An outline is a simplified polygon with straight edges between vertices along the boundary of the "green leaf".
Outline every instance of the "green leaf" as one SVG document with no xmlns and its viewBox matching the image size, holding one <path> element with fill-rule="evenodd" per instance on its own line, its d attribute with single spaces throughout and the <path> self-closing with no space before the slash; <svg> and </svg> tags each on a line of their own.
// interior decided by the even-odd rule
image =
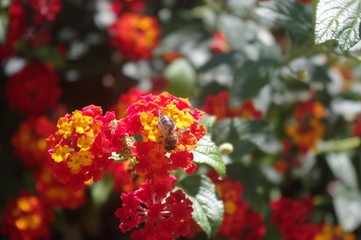
<svg viewBox="0 0 361 240">
<path fill-rule="evenodd" d="M 237 141 L 233 143 L 234 149 L 235 150 L 231 153 L 231 157 L 234 159 L 239 158 L 251 152 L 258 147 L 257 146 L 257 145 L 252 142 L 248 140 L 237 140 Z"/>
<path fill-rule="evenodd" d="M 214 139 L 216 144 L 220 144 L 224 142 L 230 141 L 234 142 L 238 140 L 247 140 L 255 144 L 255 135 L 263 134 L 267 134 L 269 131 L 271 126 L 267 121 L 263 120 L 255 120 L 233 119 L 226 119 L 221 121 L 220 121 L 214 126 L 213 131 L 213 136 L 217 136 Z M 243 143 L 246 144 L 248 143 Z"/>
<path fill-rule="evenodd" d="M 196 223 L 202 228 L 209 238 L 219 230 L 223 220 L 224 208 L 223 203 L 218 197 L 216 193 L 215 186 L 211 180 L 206 176 L 193 175 L 186 178 L 177 183 L 178 187 L 183 190 L 186 195 L 193 203 L 193 218 Z"/>
<path fill-rule="evenodd" d="M 330 40 L 336 40 L 339 44 L 342 51 L 346 51 L 360 41 L 361 8 L 361 1 L 357 0 L 319 0 L 317 6 L 316 12 L 315 31 L 315 44 L 320 44 Z"/>
<path fill-rule="evenodd" d="M 8 15 L 6 11 L 0 11 L 0 43 L 2 44 L 6 42 L 6 38 L 8 26 Z"/>
<path fill-rule="evenodd" d="M 194 162 L 198 164 L 206 164 L 210 166 L 216 170 L 220 177 L 220 178 L 224 178 L 226 173 L 224 163 L 223 163 L 221 154 L 218 148 L 214 142 L 212 141 L 208 135 L 205 135 L 207 136 L 202 137 L 198 143 L 198 147 L 194 150 L 192 151 L 194 158 Z"/>
<path fill-rule="evenodd" d="M 327 83 L 331 83 L 332 80 L 328 74 L 328 72 L 329 68 L 325 66 L 315 66 L 313 70 L 312 71 L 312 81 L 316 82 Z"/>
<path fill-rule="evenodd" d="M 188 97 L 193 92 L 196 79 L 196 73 L 192 65 L 185 59 L 179 59 L 174 61 L 169 65 L 168 65 L 164 71 L 164 76 L 168 79 L 169 83 L 168 91 L 172 94 L 181 97 Z"/>
<path fill-rule="evenodd" d="M 209 61 L 207 61 L 204 65 L 199 68 L 199 71 L 204 72 L 208 72 L 206 71 L 212 70 L 217 67 L 217 66 L 226 64 L 229 66 L 235 67 L 242 59 L 242 55 L 236 52 L 233 52 L 229 53 L 218 53 L 212 56 Z"/>
<path fill-rule="evenodd" d="M 288 30 L 291 34 L 293 40 L 297 42 L 301 42 L 309 39 L 312 35 L 312 29 L 313 31 L 312 22 L 312 16 L 311 11 L 308 11 L 302 3 L 295 1 L 271 1 L 267 2 L 263 2 L 259 4 L 261 6 L 255 11 L 259 16 L 268 20 Z"/>
<path fill-rule="evenodd" d="M 223 33 L 227 40 L 227 42 L 230 46 L 231 49 L 243 51 L 245 46 L 247 45 L 247 41 L 248 39 L 244 37 L 240 37 L 240 34 L 248 31 L 246 24 L 239 18 L 230 14 L 221 14 L 219 18 L 219 27 L 218 25 L 219 30 Z"/>
<path fill-rule="evenodd" d="M 231 101 L 242 100 L 246 100 L 253 97 L 257 96 L 259 92 L 265 85 L 269 83 L 270 78 L 268 72 L 270 67 L 274 67 L 276 63 L 271 60 L 263 59 L 258 61 L 248 61 L 243 64 L 239 69 L 237 69 L 234 75 L 234 84 L 230 91 L 230 95 Z"/>
<path fill-rule="evenodd" d="M 111 193 L 113 187 L 112 182 L 112 178 L 111 180 L 110 175 L 104 175 L 104 177 L 99 181 L 92 184 L 90 188 L 91 189 L 90 192 L 92 198 L 96 206 L 100 206 L 105 203 L 108 199 Z"/>
<path fill-rule="evenodd" d="M 360 192 L 356 189 L 347 188 L 347 187 L 341 184 L 337 184 L 335 187 L 335 194 L 333 200 L 335 211 L 339 222 L 344 230 L 352 232 L 361 224 L 361 214 L 360 216 L 361 208 L 361 196 Z"/>
<path fill-rule="evenodd" d="M 351 160 L 346 152 L 340 152 L 338 153 L 331 153 L 326 156 L 327 163 L 334 175 L 343 182 L 343 184 L 347 185 L 349 187 L 354 188 L 358 188 L 357 177 L 354 167 Z"/>
</svg>

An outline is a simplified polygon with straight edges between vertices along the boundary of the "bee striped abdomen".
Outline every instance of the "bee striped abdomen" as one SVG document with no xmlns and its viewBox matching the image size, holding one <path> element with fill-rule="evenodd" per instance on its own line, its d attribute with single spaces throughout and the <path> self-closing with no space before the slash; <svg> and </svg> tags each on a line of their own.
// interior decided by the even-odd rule
<svg viewBox="0 0 361 240">
<path fill-rule="evenodd" d="M 160 115 L 160 123 L 165 127 L 170 128 L 174 128 L 175 126 L 174 122 L 171 118 L 166 115 Z"/>
<path fill-rule="evenodd" d="M 159 123 L 158 125 L 161 132 L 163 136 L 164 140 L 164 146 L 166 150 L 175 150 L 177 145 L 178 141 L 177 135 L 175 131 L 176 127 L 174 122 L 173 119 L 166 115 L 159 115 Z"/>
</svg>

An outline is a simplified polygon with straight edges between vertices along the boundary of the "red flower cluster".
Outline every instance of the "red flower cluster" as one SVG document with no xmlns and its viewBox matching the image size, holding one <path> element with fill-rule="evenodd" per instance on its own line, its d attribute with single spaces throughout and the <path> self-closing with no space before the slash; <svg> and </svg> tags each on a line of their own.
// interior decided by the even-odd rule
<svg viewBox="0 0 361 240">
<path fill-rule="evenodd" d="M 5 43 L 0 43 L 0 60 L 3 60 L 8 58 L 14 55 L 15 53 L 15 49 L 17 41 L 23 36 L 27 28 L 26 23 L 26 17 L 25 10 L 21 2 L 22 1 L 16 1 L 12 0 L 9 9 L 8 14 L 8 23 L 6 35 Z"/>
<path fill-rule="evenodd" d="M 45 138 L 56 130 L 55 124 L 50 121 L 46 116 L 40 116 L 42 117 L 30 118 L 22 123 L 21 123 L 18 130 L 15 134 L 12 139 L 12 143 L 14 147 L 14 151 L 16 156 L 21 159 L 26 167 L 31 168 L 35 168 L 42 164 L 48 156 Z"/>
<path fill-rule="evenodd" d="M 225 53 L 230 52 L 230 48 L 227 41 L 226 37 L 224 36 L 222 32 L 218 31 L 217 30 L 214 34 L 214 38 L 210 44 L 210 47 L 213 52 L 220 53 Z"/>
<path fill-rule="evenodd" d="M 228 178 L 222 179 L 224 180 L 219 180 L 218 176 L 214 170 L 208 174 L 216 185 L 216 189 L 218 194 L 224 203 L 225 211 L 223 218 L 222 226 L 215 236 L 220 237 L 227 237 L 232 240 L 244 239 L 247 240 L 257 240 L 262 239 L 266 231 L 262 215 L 253 211 L 248 205 L 242 198 L 243 188 L 240 182 L 235 182 Z"/>
<path fill-rule="evenodd" d="M 59 78 L 49 67 L 39 63 L 30 63 L 19 72 L 13 75 L 8 81 L 6 92 L 6 95 L 11 108 L 14 111 L 29 115 L 34 114 L 40 114 L 45 112 L 57 104 L 61 93 L 61 89 L 59 85 Z"/>
<path fill-rule="evenodd" d="M 171 192 L 169 196 L 166 195 L 173 189 L 174 177 L 170 177 L 162 181 L 157 181 L 155 182 L 148 180 L 144 183 L 139 186 L 141 187 L 137 191 L 121 195 L 122 205 L 115 213 L 117 217 L 119 217 L 121 222 L 119 227 L 122 232 L 130 231 L 134 228 L 139 227 L 140 224 L 144 224 L 144 228 L 131 232 L 131 237 L 136 240 L 144 240 L 167 239 L 171 240 L 175 237 L 184 236 L 188 234 L 192 217 L 192 202 L 188 199 L 185 196 L 181 190 Z"/>
<path fill-rule="evenodd" d="M 245 102 L 239 107 L 230 107 L 229 102 L 229 96 L 228 92 L 222 92 L 215 96 L 208 96 L 206 99 L 206 103 L 203 109 L 206 113 L 216 116 L 218 120 L 226 118 L 231 118 L 235 117 L 247 119 L 253 118 L 257 119 L 262 118 L 262 113 L 255 108 L 251 99 Z"/>
<path fill-rule="evenodd" d="M 292 199 L 286 198 L 281 198 L 277 201 L 271 202 L 271 207 L 273 211 L 272 218 L 272 222 L 278 226 L 283 239 L 286 240 L 297 240 L 314 239 L 315 235 L 320 231 L 320 226 L 316 224 L 311 223 L 307 223 L 307 221 L 310 217 L 313 212 L 313 199 L 306 197 L 298 201 Z"/>
<path fill-rule="evenodd" d="M 353 126 L 352 135 L 357 137 L 361 135 L 361 115 L 357 115 L 359 116 L 356 116 L 355 121 L 354 119 Z"/>
<path fill-rule="evenodd" d="M 356 238 L 356 236 L 354 234 L 343 231 L 340 225 L 338 225 L 334 227 L 330 225 L 326 224 L 324 224 L 321 231 L 315 236 L 314 240 L 355 240 Z"/>
<path fill-rule="evenodd" d="M 196 149 L 198 140 L 206 134 L 206 130 L 204 125 L 198 125 L 198 120 L 203 117 L 203 113 L 196 109 L 192 112 L 192 107 L 187 99 L 177 98 L 166 92 L 156 95 L 151 94 L 143 96 L 135 103 L 130 106 L 127 110 L 128 116 L 119 120 L 118 125 L 123 129 L 127 129 L 128 136 L 134 136 L 139 133 L 142 137 L 142 141 L 135 141 L 135 157 L 138 162 L 135 166 L 137 172 L 147 175 L 147 178 L 154 178 L 165 179 L 168 175 L 168 171 L 181 168 L 191 175 L 196 170 L 196 164 L 192 163 L 193 155 L 190 151 Z"/>
<path fill-rule="evenodd" d="M 59 119 L 57 124 L 58 130 L 47 139 L 50 148 L 49 151 L 52 159 L 50 162 L 53 169 L 55 178 L 69 188 L 79 190 L 84 187 L 84 183 L 90 180 L 97 181 L 101 179 L 102 175 L 112 167 L 113 161 L 110 157 L 112 149 L 111 141 L 113 136 L 117 131 L 113 129 L 113 122 L 115 118 L 114 112 L 107 112 L 105 116 L 102 116 L 102 108 L 93 105 L 85 107 L 81 110 L 74 111 L 72 115 L 68 114 L 66 116 Z"/>
<path fill-rule="evenodd" d="M 18 198 L 8 200 L 5 206 L 4 213 L 1 220 L 3 224 L 2 233 L 9 234 L 11 239 L 17 240 L 21 240 L 42 239 L 50 239 L 50 230 L 48 224 L 53 221 L 53 216 L 47 210 L 42 203 L 38 198 L 27 193 L 23 191 Z"/>
<path fill-rule="evenodd" d="M 296 123 L 288 124 L 286 127 L 286 133 L 299 148 L 301 153 L 305 153 L 316 146 L 317 142 L 324 137 L 325 128 L 321 121 L 325 116 L 325 111 L 323 106 L 321 103 L 311 100 L 310 101 L 300 102 L 295 108 L 293 113 Z"/>
<path fill-rule="evenodd" d="M 134 163 L 132 163 L 130 159 L 128 161 L 116 163 L 115 164 L 112 170 L 112 174 L 114 179 L 113 184 L 113 191 L 130 192 L 135 190 L 138 189 L 140 184 L 144 182 L 145 182 L 145 177 L 135 172 L 135 168 Z"/>
<path fill-rule="evenodd" d="M 74 209 L 79 207 L 83 205 L 85 198 L 85 193 L 84 189 L 76 191 L 65 189 L 63 185 L 56 180 L 52 174 L 50 167 L 44 165 L 40 170 L 36 172 L 35 176 L 36 182 L 36 188 L 39 198 L 44 204 L 47 208 L 48 207 L 52 209 L 55 208 L 59 208 Z"/>
<path fill-rule="evenodd" d="M 120 100 L 125 105 L 140 98 L 129 106 L 126 112 L 128 115 L 116 121 L 114 112 L 107 112 L 103 117 L 101 108 L 91 105 L 59 119 L 57 125 L 58 130 L 47 139 L 50 149 L 51 158 L 50 162 L 55 178 L 67 187 L 76 190 L 82 189 L 85 182 L 91 180 L 96 181 L 100 179 L 104 173 L 112 169 L 116 180 L 127 184 L 126 188 L 123 187 L 119 190 L 130 191 L 142 180 L 146 179 L 145 183 L 141 184 L 139 190 L 122 194 L 122 206 L 115 214 L 121 219 L 120 228 L 124 233 L 144 223 L 144 228 L 130 235 L 135 239 L 170 239 L 174 236 L 185 236 L 189 231 L 192 210 L 191 203 L 180 190 L 171 193 L 175 179 L 168 172 L 181 168 L 189 174 L 193 173 L 198 166 L 192 162 L 194 156 L 190 151 L 197 148 L 198 140 L 206 134 L 205 125 L 198 125 L 198 121 L 203 117 L 203 112 L 196 109 L 191 110 L 192 106 L 187 99 L 177 98 L 166 92 L 157 95 L 151 94 L 142 96 L 138 91 L 132 90 L 136 96 L 126 95 Z M 51 205 L 63 204 L 62 200 L 68 199 L 69 195 L 64 192 L 52 192 L 57 186 L 46 180 L 47 176 L 46 172 L 41 176 L 37 186 L 40 193 L 47 197 Z M 59 195 L 65 195 L 60 197 L 62 203 L 51 201 L 53 196 Z M 79 201 L 73 201 L 76 206 Z M 115 164 L 113 159 L 118 159 Z"/>
<path fill-rule="evenodd" d="M 0 44 L 0 60 L 3 60 L 15 55 L 16 51 L 17 43 L 22 39 L 28 40 L 34 47 L 41 46 L 48 43 L 50 41 L 51 37 L 48 26 L 45 26 L 46 21 L 53 21 L 55 18 L 57 13 L 61 10 L 62 4 L 61 0 L 30 0 L 26 1 L 18 0 L 11 0 L 9 10 L 9 20 L 7 28 L 5 43 Z"/>
<path fill-rule="evenodd" d="M 111 36 L 111 42 L 118 50 L 121 55 L 134 61 L 150 58 L 152 55 L 152 50 L 158 45 L 159 41 L 160 33 L 160 28 L 157 19 L 153 17 L 140 15 L 135 13 L 124 13 L 118 18 L 114 24 L 109 27 L 109 32 Z"/>
<path fill-rule="evenodd" d="M 33 21 L 36 25 L 40 25 L 44 23 L 44 21 L 54 21 L 57 14 L 61 9 L 62 7 L 62 1 L 60 0 L 28 0 L 28 1 L 35 11 L 34 18 L 33 16 Z"/>
<path fill-rule="evenodd" d="M 144 9 L 145 5 L 145 1 L 143 0 L 111 0 L 112 7 L 112 11 L 118 14 L 126 10 L 133 11 L 140 11 Z"/>
<path fill-rule="evenodd" d="M 126 116 L 126 111 L 129 106 L 133 103 L 139 100 L 140 97 L 149 93 L 142 91 L 135 87 L 133 88 L 131 88 L 127 93 L 120 95 L 115 106 L 113 106 L 111 110 L 115 111 L 115 112 L 117 119 L 119 119 Z"/>
</svg>

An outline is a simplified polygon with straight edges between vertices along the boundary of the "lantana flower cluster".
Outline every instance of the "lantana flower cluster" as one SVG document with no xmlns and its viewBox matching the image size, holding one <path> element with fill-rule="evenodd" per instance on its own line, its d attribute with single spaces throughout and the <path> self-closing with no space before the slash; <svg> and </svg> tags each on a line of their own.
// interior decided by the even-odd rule
<svg viewBox="0 0 361 240">
<path fill-rule="evenodd" d="M 19 112 L 26 115 L 36 115 L 44 113 L 57 104 L 62 92 L 59 83 L 59 78 L 56 74 L 51 66 L 36 62 L 33 62 L 28 64 L 21 70 L 9 78 L 6 90 L 6 95 L 11 109 L 16 112 Z"/>
<path fill-rule="evenodd" d="M 142 15 L 135 13 L 125 13 L 120 15 L 113 25 L 109 26 L 109 31 L 111 38 L 111 42 L 114 47 L 118 50 L 121 55 L 134 61 L 137 61 L 143 59 L 147 59 L 151 57 L 153 49 L 159 44 L 160 34 L 160 28 L 157 19 L 153 17 L 149 16 Z"/>
<path fill-rule="evenodd" d="M 341 227 L 342 226 L 338 225 L 334 227 L 333 226 L 328 224 L 324 224 L 321 231 L 315 236 L 314 240 L 327 240 L 331 239 L 346 240 L 355 240 L 356 238 L 356 236 L 354 234 L 345 232 Z"/>
<path fill-rule="evenodd" d="M 23 163 L 27 168 L 36 169 L 43 164 L 43 163 L 49 156 L 47 152 L 47 147 L 45 139 L 48 136 L 56 130 L 55 124 L 48 118 L 44 116 L 40 116 L 38 117 L 32 117 L 21 123 L 18 130 L 15 134 L 12 139 L 12 144 L 14 148 L 14 153 Z"/>
<path fill-rule="evenodd" d="M 23 192 L 16 198 L 8 200 L 5 207 L 4 214 L 3 218 L 1 219 L 2 223 L 2 232 L 9 235 L 11 239 L 50 239 L 50 229 L 48 224 L 53 221 L 54 217 L 51 213 L 36 196 L 34 196 L 26 192 Z"/>
<path fill-rule="evenodd" d="M 298 146 L 301 154 L 307 153 L 310 150 L 315 148 L 318 141 L 324 137 L 325 127 L 322 121 L 326 117 L 325 110 L 322 104 L 318 102 L 313 100 L 308 101 L 300 102 L 296 107 L 293 112 L 295 123 L 291 123 L 286 126 L 286 133 L 297 146 Z"/>
<path fill-rule="evenodd" d="M 84 107 L 81 111 L 77 110 L 59 119 L 57 125 L 58 130 L 48 138 L 49 152 L 51 156 L 50 165 L 56 179 L 69 189 L 81 190 L 91 181 L 97 181 L 102 178 L 103 174 L 111 170 L 123 174 L 129 174 L 131 178 L 115 177 L 129 183 L 127 189 L 131 192 L 121 194 L 122 205 L 115 214 L 120 218 L 120 230 L 124 232 L 143 226 L 139 231 L 133 232 L 131 236 L 135 239 L 168 239 L 172 236 L 185 236 L 189 231 L 192 214 L 192 202 L 186 198 L 182 191 L 173 192 L 175 178 L 168 172 L 181 168 L 188 174 L 193 174 L 197 167 L 193 160 L 193 155 L 191 151 L 197 148 L 198 142 L 206 133 L 205 125 L 200 125 L 198 121 L 203 118 L 203 114 L 200 110 L 194 109 L 187 99 L 176 97 L 166 92 L 159 94 L 139 95 L 139 99 L 128 107 L 126 116 L 117 120 L 114 112 L 106 112 L 103 117 L 101 108 L 93 105 Z M 140 178 L 144 183 L 139 183 Z M 133 188 L 139 184 L 139 188 Z"/>
<path fill-rule="evenodd" d="M 251 99 L 245 101 L 242 105 L 238 107 L 234 107 L 230 106 L 229 97 L 229 92 L 222 92 L 215 96 L 207 96 L 205 105 L 202 110 L 209 114 L 216 116 L 219 121 L 225 118 L 233 118 L 233 117 L 245 119 L 258 119 L 262 118 L 262 112 L 256 109 Z"/>
<path fill-rule="evenodd" d="M 26 1 L 18 0 L 11 0 L 8 11 L 9 13 L 9 20 L 7 26 L 7 31 L 5 41 L 0 44 L 0 60 L 5 60 L 17 54 L 19 49 L 19 45 L 26 43 L 36 48 L 49 43 L 52 38 L 50 31 L 51 29 L 51 23 L 55 20 L 57 15 L 62 8 L 62 0 L 30 0 Z"/>
<path fill-rule="evenodd" d="M 174 239 L 174 237 L 184 236 L 188 234 L 190 227 L 192 216 L 192 202 L 184 196 L 184 194 L 180 189 L 167 195 L 174 188 L 175 177 L 169 176 L 170 178 L 153 183 L 149 179 L 145 183 L 141 184 L 139 190 L 121 195 L 122 207 L 115 212 L 116 216 L 119 217 L 121 222 L 119 226 L 120 230 L 123 232 L 129 231 L 143 223 L 144 224 L 144 228 L 137 231 L 133 231 L 130 236 L 134 239 L 147 239 L 151 240 L 156 239 Z"/>
<path fill-rule="evenodd" d="M 102 108 L 93 105 L 84 107 L 81 111 L 77 110 L 72 113 L 72 115 L 68 114 L 58 120 L 57 126 L 58 130 L 47 139 L 50 147 L 50 152 L 52 160 L 50 162 L 54 170 L 54 176 L 67 187 L 75 190 L 79 190 L 83 188 L 86 181 L 97 181 L 101 179 L 104 173 L 109 171 L 112 166 L 113 161 L 109 158 L 111 155 L 111 143 L 106 133 L 111 129 L 112 125 L 111 121 L 115 120 L 114 112 L 109 112 L 104 116 L 102 116 Z"/>
<path fill-rule="evenodd" d="M 232 240 L 242 239 L 249 240 L 257 240 L 262 239 L 266 232 L 263 216 L 259 213 L 254 212 L 244 199 L 242 198 L 243 192 L 243 187 L 240 181 L 236 182 L 229 178 L 225 178 L 220 181 L 215 171 L 211 171 L 208 175 L 209 175 L 214 183 L 215 183 L 217 192 L 220 197 L 224 203 L 225 211 L 222 224 L 220 229 L 215 236 L 220 237 L 226 237 Z"/>
<path fill-rule="evenodd" d="M 271 202 L 271 207 L 273 211 L 272 216 L 272 222 L 279 227 L 280 232 L 283 239 L 288 240 L 296 240 L 313 239 L 320 230 L 320 224 L 310 223 L 310 217 L 312 216 L 314 207 L 313 199 L 309 197 L 305 197 L 297 201 L 290 198 L 281 197 L 279 200 Z"/>
</svg>

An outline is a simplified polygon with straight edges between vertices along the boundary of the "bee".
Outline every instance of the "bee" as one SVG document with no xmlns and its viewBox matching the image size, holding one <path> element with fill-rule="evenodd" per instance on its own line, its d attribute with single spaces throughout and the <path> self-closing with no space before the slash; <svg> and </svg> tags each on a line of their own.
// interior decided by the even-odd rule
<svg viewBox="0 0 361 240">
<path fill-rule="evenodd" d="M 158 113 L 159 117 L 159 121 L 158 126 L 164 138 L 164 147 L 167 151 L 174 150 L 176 147 L 177 142 L 178 144 L 178 139 L 177 134 L 175 131 L 176 127 L 175 122 L 174 123 L 173 119 L 166 115 L 160 114 L 160 109 Z"/>
</svg>

